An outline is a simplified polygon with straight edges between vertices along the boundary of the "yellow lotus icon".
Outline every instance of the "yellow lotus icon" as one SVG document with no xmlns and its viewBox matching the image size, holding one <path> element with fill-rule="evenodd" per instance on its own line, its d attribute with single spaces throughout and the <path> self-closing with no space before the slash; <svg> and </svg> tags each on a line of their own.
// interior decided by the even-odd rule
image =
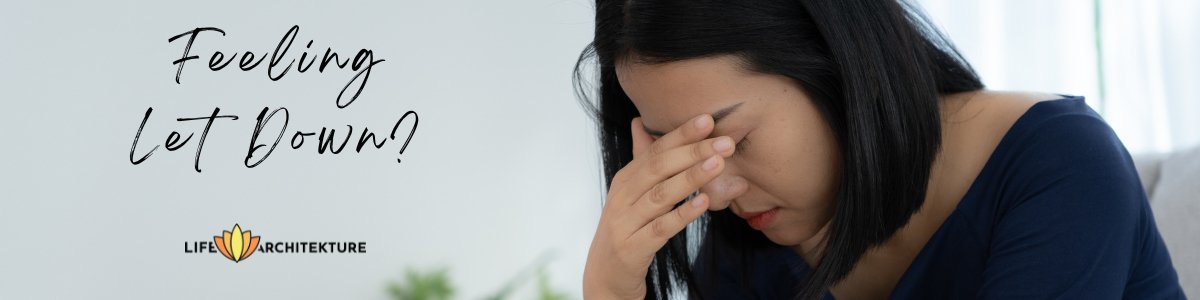
<svg viewBox="0 0 1200 300">
<path fill-rule="evenodd" d="M 249 257 L 256 249 L 260 239 L 260 236 L 251 236 L 251 231 L 242 231 L 239 225 L 235 224 L 232 231 L 223 231 L 222 236 L 214 236 L 214 240 L 220 253 L 229 259 L 235 262 L 239 262 Z"/>
</svg>

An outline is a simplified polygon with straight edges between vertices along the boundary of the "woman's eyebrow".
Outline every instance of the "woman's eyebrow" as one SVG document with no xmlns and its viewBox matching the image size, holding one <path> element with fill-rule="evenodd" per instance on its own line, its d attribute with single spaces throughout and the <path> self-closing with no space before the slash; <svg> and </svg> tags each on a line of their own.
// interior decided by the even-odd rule
<svg viewBox="0 0 1200 300">
<path fill-rule="evenodd" d="M 714 121 L 714 125 L 721 120 L 736 111 L 744 102 L 740 102 L 710 113 Z M 645 128 L 647 132 L 652 136 L 656 137 L 660 137 L 664 135 L 664 132 L 648 128 Z"/>
</svg>

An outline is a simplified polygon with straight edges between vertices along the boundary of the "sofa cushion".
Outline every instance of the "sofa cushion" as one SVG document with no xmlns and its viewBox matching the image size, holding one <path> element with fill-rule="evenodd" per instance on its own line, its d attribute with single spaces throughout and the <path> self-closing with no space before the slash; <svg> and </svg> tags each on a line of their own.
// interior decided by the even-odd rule
<svg viewBox="0 0 1200 300">
<path fill-rule="evenodd" d="M 1158 228 L 1165 241 L 1179 276 L 1180 282 L 1186 294 L 1200 297 L 1200 148 L 1195 148 L 1174 153 L 1164 158 L 1158 166 L 1157 181 L 1153 188 L 1150 201 Z"/>
<path fill-rule="evenodd" d="M 1152 198 L 1154 189 L 1157 183 L 1161 169 L 1162 160 L 1168 155 L 1160 153 L 1144 153 L 1135 155 L 1132 157 L 1139 175 L 1139 177 L 1144 188 L 1148 195 Z"/>
</svg>

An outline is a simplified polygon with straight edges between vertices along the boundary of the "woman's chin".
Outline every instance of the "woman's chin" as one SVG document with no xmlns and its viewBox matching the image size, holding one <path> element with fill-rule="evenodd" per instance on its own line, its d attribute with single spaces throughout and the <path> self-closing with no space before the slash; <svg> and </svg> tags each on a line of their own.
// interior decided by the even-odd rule
<svg viewBox="0 0 1200 300">
<path fill-rule="evenodd" d="M 762 231 L 767 238 L 767 239 L 776 244 L 790 247 L 801 244 L 806 238 L 799 235 L 794 232 L 787 232 L 784 230 L 780 230 L 776 228 L 770 228 Z"/>
</svg>

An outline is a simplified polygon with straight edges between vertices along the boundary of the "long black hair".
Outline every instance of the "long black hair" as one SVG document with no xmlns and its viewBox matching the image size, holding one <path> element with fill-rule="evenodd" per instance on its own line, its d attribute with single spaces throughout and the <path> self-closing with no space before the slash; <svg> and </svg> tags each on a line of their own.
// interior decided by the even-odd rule
<svg viewBox="0 0 1200 300">
<path fill-rule="evenodd" d="M 847 274 L 869 248 L 879 245 L 904 226 L 924 201 L 930 169 L 941 143 L 939 95 L 984 88 L 974 71 L 914 4 L 892 0 L 596 0 L 595 38 L 580 56 L 574 70 L 577 93 L 598 124 L 605 178 L 610 187 L 614 174 L 632 160 L 631 120 L 640 114 L 617 82 L 615 64 L 636 54 L 639 63 L 653 64 L 720 55 L 735 55 L 748 71 L 788 76 L 802 87 L 829 125 L 842 152 L 842 170 L 831 222 L 821 245 L 821 258 L 811 273 L 797 286 L 797 299 L 816 299 Z M 706 268 L 715 271 L 718 253 L 752 260 L 755 250 L 772 244 L 727 210 L 708 213 L 701 220 L 703 241 L 698 252 L 707 253 Z M 687 288 L 694 299 L 703 297 L 691 268 L 687 229 L 671 239 L 655 256 L 647 275 L 647 299 L 666 299 L 680 286 Z M 598 86 L 588 84 L 586 67 L 598 66 Z M 588 63 L 593 57 L 599 65 Z"/>
</svg>

